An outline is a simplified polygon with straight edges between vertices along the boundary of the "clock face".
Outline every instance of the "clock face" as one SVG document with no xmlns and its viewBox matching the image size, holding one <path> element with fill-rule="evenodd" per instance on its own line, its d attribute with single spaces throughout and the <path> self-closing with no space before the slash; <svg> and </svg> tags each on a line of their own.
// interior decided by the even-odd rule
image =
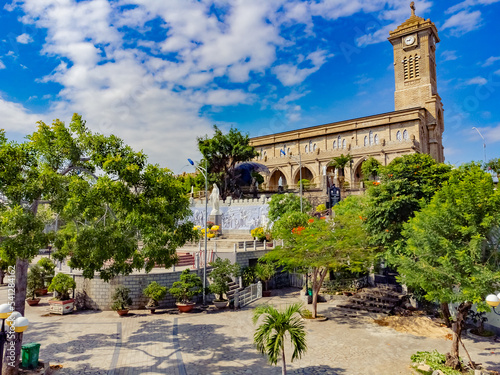
<svg viewBox="0 0 500 375">
<path fill-rule="evenodd" d="M 415 37 L 413 36 L 409 36 L 405 38 L 405 44 L 408 45 L 412 45 L 415 41 Z"/>
</svg>

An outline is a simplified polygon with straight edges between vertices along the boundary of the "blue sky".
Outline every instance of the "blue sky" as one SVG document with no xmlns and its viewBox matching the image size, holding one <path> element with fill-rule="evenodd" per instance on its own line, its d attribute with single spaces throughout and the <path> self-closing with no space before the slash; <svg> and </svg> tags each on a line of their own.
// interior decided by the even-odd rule
<svg viewBox="0 0 500 375">
<path fill-rule="evenodd" d="M 395 0 L 243 0 L 100 0 L 86 1 L 64 0 L 8 0 L 0 11 L 0 127 L 6 129 L 9 139 L 20 140 L 33 131 L 39 119 L 49 124 L 55 117 L 68 122 L 74 112 L 81 113 L 93 131 L 118 135 L 136 149 L 143 149 L 154 163 L 169 167 L 176 173 L 190 171 L 185 158 L 199 158 L 196 148 L 196 136 L 212 133 L 213 123 L 227 130 L 231 125 L 254 136 L 311 126 L 394 110 L 394 82 L 392 45 L 387 41 L 388 33 L 410 16 L 409 1 Z M 483 159 L 483 140 L 472 127 L 477 127 L 486 140 L 487 159 L 500 156 L 500 22 L 500 0 L 430 1 L 415 1 L 417 15 L 431 19 L 438 27 L 440 39 L 437 52 L 438 89 L 445 108 L 445 127 L 444 140 L 446 161 L 454 164 Z"/>
</svg>

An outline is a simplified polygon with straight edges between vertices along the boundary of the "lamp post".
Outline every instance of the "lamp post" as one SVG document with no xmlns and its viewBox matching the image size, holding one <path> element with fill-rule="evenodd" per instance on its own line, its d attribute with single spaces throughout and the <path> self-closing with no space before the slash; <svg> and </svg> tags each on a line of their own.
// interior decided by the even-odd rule
<svg viewBox="0 0 500 375">
<path fill-rule="evenodd" d="M 500 292 L 498 295 L 492 294 L 491 294 L 486 297 L 486 301 L 489 306 L 492 307 L 493 310 L 495 314 L 500 315 L 500 312 L 496 311 L 496 309 L 495 309 L 500 303 Z"/>
<path fill-rule="evenodd" d="M 303 194 L 302 181 L 302 174 L 301 159 L 301 155 L 300 150 L 298 155 L 299 171 L 299 188 L 300 202 L 300 206 L 301 214 L 303 211 L 303 207 L 302 198 Z M 281 149 L 279 153 L 285 156 L 286 156 L 286 154 L 285 150 Z M 292 156 L 289 156 L 295 160 L 297 160 L 296 157 Z"/>
<path fill-rule="evenodd" d="M 29 322 L 27 318 L 23 317 L 20 313 L 16 311 L 12 311 L 12 307 L 11 304 L 2 304 L 0 307 L 0 318 L 2 321 L 0 335 L 0 373 L 3 368 L 4 345 L 7 340 L 8 334 L 19 333 L 20 335 L 29 327 Z M 8 329 L 6 326 L 7 323 Z"/>
<path fill-rule="evenodd" d="M 486 157 L 486 146 L 485 139 L 482 135 L 480 131 L 475 127 L 472 127 L 472 129 L 475 129 L 481 137 L 483 140 L 483 145 L 484 159 L 484 163 L 486 163 L 487 162 Z"/>
<path fill-rule="evenodd" d="M 207 238 L 208 230 L 207 226 L 208 218 L 208 161 L 209 160 L 205 159 L 205 168 L 199 166 L 195 166 L 194 162 L 190 159 L 188 159 L 188 162 L 199 170 L 205 178 L 205 219 L 204 242 L 204 254 L 203 277 L 203 304 L 206 305 L 206 279 L 207 281 L 206 275 L 207 253 Z"/>
</svg>

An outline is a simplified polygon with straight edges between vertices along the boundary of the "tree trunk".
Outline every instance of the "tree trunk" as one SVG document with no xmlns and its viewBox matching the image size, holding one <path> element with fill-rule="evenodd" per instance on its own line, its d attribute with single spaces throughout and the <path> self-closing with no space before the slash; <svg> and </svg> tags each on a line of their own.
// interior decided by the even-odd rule
<svg viewBox="0 0 500 375">
<path fill-rule="evenodd" d="M 27 281 L 27 275 L 29 263 L 27 260 L 17 259 L 15 270 L 15 293 L 14 300 L 15 304 L 14 309 L 24 316 L 25 310 L 26 291 Z M 8 358 L 11 357 L 8 349 L 11 345 L 8 340 L 5 345 L 6 349 L 4 358 L 4 362 L 2 374 L 9 375 L 18 375 L 19 359 L 21 353 L 22 339 L 22 334 L 16 334 L 15 344 L 13 343 L 15 347 L 14 354 L 14 358 Z M 9 364 L 14 363 L 14 366 L 9 366 Z"/>
<path fill-rule="evenodd" d="M 0 284 L 3 284 L 4 283 L 5 271 L 2 269 L 0 269 Z"/>
<path fill-rule="evenodd" d="M 469 311 L 472 305 L 472 302 L 464 302 L 459 305 L 457 312 L 456 320 L 453 324 L 453 328 L 454 334 L 452 343 L 451 352 L 446 354 L 446 360 L 445 365 L 450 367 L 456 370 L 461 370 L 462 366 L 459 357 L 459 346 L 462 330 L 465 324 L 466 319 Z"/>
<path fill-rule="evenodd" d="M 444 321 L 444 322 L 448 328 L 452 328 L 452 318 L 449 310 L 449 306 L 448 303 L 441 303 L 440 306 Z"/>
<path fill-rule="evenodd" d="M 312 316 L 314 319 L 317 318 L 317 305 L 319 293 L 324 280 L 327 274 L 327 269 L 321 270 L 315 269 L 313 273 L 313 278 L 314 276 L 312 290 L 313 288 L 313 296 L 312 301 L 313 309 Z M 319 281 L 317 280 L 318 274 L 319 272 Z"/>
<path fill-rule="evenodd" d="M 287 371 L 286 373 L 286 367 L 285 354 L 285 350 L 283 345 L 282 348 L 282 375 L 286 375 Z"/>
</svg>

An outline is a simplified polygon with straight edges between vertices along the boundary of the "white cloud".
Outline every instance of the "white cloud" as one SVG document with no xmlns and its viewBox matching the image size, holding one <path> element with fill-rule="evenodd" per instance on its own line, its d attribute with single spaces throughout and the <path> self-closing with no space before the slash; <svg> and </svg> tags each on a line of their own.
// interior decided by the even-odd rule
<svg viewBox="0 0 500 375">
<path fill-rule="evenodd" d="M 500 142 L 500 124 L 497 125 L 492 127 L 481 128 L 481 132 L 485 138 L 488 142 L 488 144 L 499 142 Z"/>
<path fill-rule="evenodd" d="M 458 13 L 453 15 L 442 24 L 441 30 L 445 30 L 449 29 L 452 35 L 459 36 L 476 29 L 481 26 L 482 19 L 480 11 L 469 12 L 465 11 L 462 11 Z"/>
<path fill-rule="evenodd" d="M 489 81 L 483 77 L 479 77 L 479 76 L 468 80 L 464 83 L 467 85 L 484 85 Z"/>
<path fill-rule="evenodd" d="M 5 69 L 6 67 L 4 63 L 0 60 L 0 69 Z"/>
<path fill-rule="evenodd" d="M 500 0 L 465 0 L 447 9 L 446 13 L 454 13 L 460 10 L 467 9 L 474 6 L 481 5 L 488 5 L 499 2 Z"/>
<path fill-rule="evenodd" d="M 25 107 L 19 104 L 7 101 L 0 95 L 0 113 L 2 114 L 2 118 L 0 122 L 0 128 L 4 129 L 8 132 L 25 133 L 29 133 L 34 131 L 36 127 L 36 122 L 42 119 L 40 115 L 31 114 Z"/>
<path fill-rule="evenodd" d="M 319 70 L 321 66 L 325 63 L 328 56 L 327 55 L 326 51 L 318 50 L 317 51 L 310 53 L 305 59 L 300 55 L 297 64 L 283 64 L 275 66 L 272 70 L 283 85 L 288 86 L 293 86 L 301 83 L 311 74 Z M 310 62 L 311 67 L 307 68 L 299 68 L 298 63 Z"/>
<path fill-rule="evenodd" d="M 442 52 L 441 55 L 442 62 L 449 61 L 458 60 L 457 51 L 451 51 L 447 50 Z"/>
<path fill-rule="evenodd" d="M 483 67 L 485 67 L 493 65 L 495 62 L 500 60 L 500 56 L 498 57 L 496 57 L 492 56 L 488 58 L 482 66 Z"/>
<path fill-rule="evenodd" d="M 34 42 L 33 41 L 32 37 L 28 34 L 26 33 L 24 33 L 16 37 L 16 41 L 21 44 L 28 44 L 32 42 Z"/>
</svg>

